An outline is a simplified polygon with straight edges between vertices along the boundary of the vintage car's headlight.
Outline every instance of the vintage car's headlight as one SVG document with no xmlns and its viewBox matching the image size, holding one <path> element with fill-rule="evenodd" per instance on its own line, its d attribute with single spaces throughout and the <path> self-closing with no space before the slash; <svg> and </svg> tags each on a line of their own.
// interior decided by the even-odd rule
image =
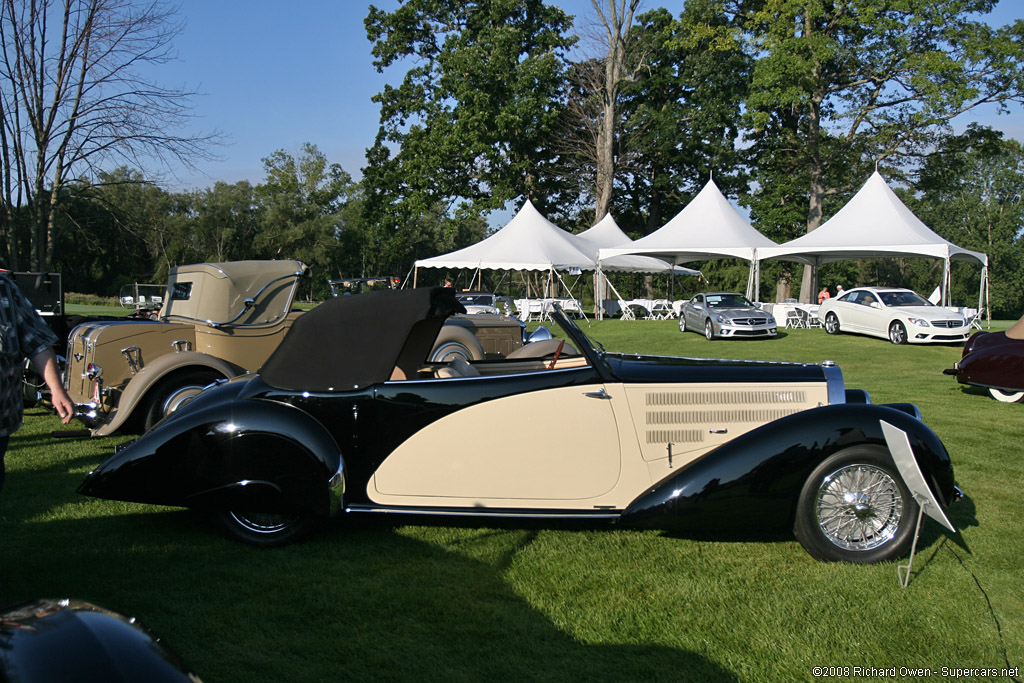
<svg viewBox="0 0 1024 683">
<path fill-rule="evenodd" d="M 930 325 L 928 321 L 924 319 L 913 317 L 908 317 L 907 320 L 912 324 L 922 327 L 929 327 Z"/>
<path fill-rule="evenodd" d="M 86 376 L 90 381 L 95 381 L 102 378 L 103 371 L 101 367 L 93 363 L 89 363 L 86 368 Z"/>
</svg>

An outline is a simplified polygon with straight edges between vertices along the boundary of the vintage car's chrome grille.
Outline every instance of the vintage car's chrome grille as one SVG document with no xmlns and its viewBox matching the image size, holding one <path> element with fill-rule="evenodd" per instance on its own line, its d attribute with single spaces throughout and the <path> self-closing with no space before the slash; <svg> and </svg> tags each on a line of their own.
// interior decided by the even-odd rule
<svg viewBox="0 0 1024 683">
<path fill-rule="evenodd" d="M 687 430 L 679 429 L 673 430 L 648 430 L 646 434 L 648 444 L 655 443 L 661 444 L 670 443 L 700 443 L 704 441 L 704 431 L 692 429 Z"/>
<path fill-rule="evenodd" d="M 645 418 L 647 428 L 645 435 L 647 444 L 684 443 L 704 443 L 707 425 L 723 428 L 731 425 L 747 427 L 767 423 L 790 415 L 803 409 L 807 401 L 806 392 L 802 390 L 736 390 L 655 391 L 647 392 Z M 675 410 L 658 409 L 682 406 L 687 408 Z M 700 425 L 699 429 L 692 429 L 696 425 Z"/>
<path fill-rule="evenodd" d="M 646 406 L 701 405 L 746 405 L 792 403 L 807 403 L 806 392 L 802 390 L 746 390 L 739 389 L 735 390 L 662 391 L 646 393 Z"/>
<path fill-rule="evenodd" d="M 932 321 L 931 325 L 935 327 L 952 328 L 963 327 L 965 323 L 963 320 L 941 320 L 937 321 Z"/>
<path fill-rule="evenodd" d="M 722 409 L 678 411 L 651 411 L 647 413 L 647 425 L 653 425 L 697 424 L 712 423 L 761 423 L 777 420 L 792 414 L 795 410 L 787 408 L 754 408 L 736 410 Z"/>
</svg>

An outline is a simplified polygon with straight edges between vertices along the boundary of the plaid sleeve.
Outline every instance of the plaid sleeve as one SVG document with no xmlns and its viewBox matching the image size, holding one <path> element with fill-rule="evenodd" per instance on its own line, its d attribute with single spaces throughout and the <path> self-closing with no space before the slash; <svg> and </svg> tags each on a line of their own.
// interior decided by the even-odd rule
<svg viewBox="0 0 1024 683">
<path fill-rule="evenodd" d="M 18 288 L 14 287 L 12 303 L 16 320 L 20 346 L 25 357 L 31 358 L 55 344 L 58 340 L 56 335 L 42 319 L 30 302 Z"/>
</svg>

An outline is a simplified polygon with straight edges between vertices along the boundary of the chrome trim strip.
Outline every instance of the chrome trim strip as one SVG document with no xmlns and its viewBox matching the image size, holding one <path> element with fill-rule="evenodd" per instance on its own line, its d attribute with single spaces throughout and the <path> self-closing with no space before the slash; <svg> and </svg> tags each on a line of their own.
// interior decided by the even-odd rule
<svg viewBox="0 0 1024 683">
<path fill-rule="evenodd" d="M 329 507 L 329 514 L 333 517 L 339 515 L 343 509 L 343 505 L 345 489 L 345 474 L 344 459 L 339 456 L 339 461 L 338 466 L 335 472 L 328 481 Z"/>
<path fill-rule="evenodd" d="M 841 368 L 834 361 L 826 360 L 821 363 L 822 369 L 826 379 L 828 390 L 828 401 L 829 405 L 842 404 L 846 403 L 845 394 L 845 384 Z"/>
<path fill-rule="evenodd" d="M 418 515 L 442 516 L 457 517 L 484 517 L 554 519 L 581 519 L 614 520 L 619 519 L 622 513 L 603 510 L 592 512 L 584 511 L 562 512 L 547 510 L 532 511 L 528 510 L 501 508 L 495 508 L 490 510 L 474 509 L 407 507 L 393 507 L 356 504 L 345 507 L 345 512 L 350 513 L 358 512 L 363 513 Z"/>
</svg>

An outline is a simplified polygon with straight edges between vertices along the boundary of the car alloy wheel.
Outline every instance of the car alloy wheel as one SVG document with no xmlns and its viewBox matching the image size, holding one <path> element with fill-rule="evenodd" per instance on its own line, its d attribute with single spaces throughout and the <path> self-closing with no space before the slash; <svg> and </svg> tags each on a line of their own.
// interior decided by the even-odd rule
<svg viewBox="0 0 1024 683">
<path fill-rule="evenodd" d="M 890 324 L 889 331 L 889 340 L 896 345 L 901 345 L 907 343 L 908 337 L 906 329 L 902 322 L 898 321 L 894 321 Z"/>
<path fill-rule="evenodd" d="M 685 319 L 685 315 L 681 314 L 679 318 L 679 328 L 680 332 L 686 332 L 687 328 Z"/>
<path fill-rule="evenodd" d="M 705 337 L 710 341 L 715 339 L 714 331 L 712 321 L 709 319 L 707 319 L 705 325 Z"/>
<path fill-rule="evenodd" d="M 834 312 L 830 312 L 825 316 L 824 326 L 827 333 L 830 334 L 835 335 L 840 333 L 840 324 L 838 318 Z"/>
</svg>

